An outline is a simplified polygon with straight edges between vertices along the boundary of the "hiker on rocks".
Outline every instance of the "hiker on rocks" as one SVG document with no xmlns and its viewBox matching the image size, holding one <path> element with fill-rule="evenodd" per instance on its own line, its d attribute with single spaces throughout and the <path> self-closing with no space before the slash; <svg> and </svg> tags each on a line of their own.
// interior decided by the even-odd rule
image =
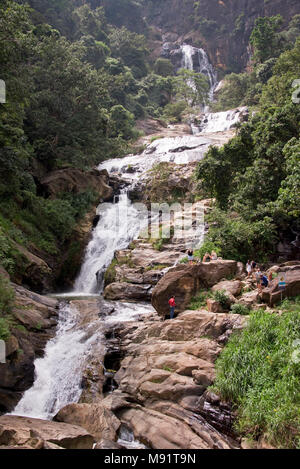
<svg viewBox="0 0 300 469">
<path fill-rule="evenodd" d="M 169 301 L 170 311 L 170 319 L 173 319 L 174 317 L 176 304 L 175 302 L 175 298 L 176 297 L 172 296 Z"/>
<path fill-rule="evenodd" d="M 212 260 L 211 255 L 208 253 L 206 253 L 203 258 L 203 261 L 204 263 L 209 262 Z"/>
<path fill-rule="evenodd" d="M 193 265 L 194 257 L 194 255 L 193 250 L 189 249 L 187 255 L 188 253 L 188 260 L 190 265 Z"/>
<path fill-rule="evenodd" d="M 252 272 L 252 266 L 250 261 L 249 259 L 246 265 L 246 269 L 248 276 L 247 274 L 248 278 L 249 278 Z"/>
<path fill-rule="evenodd" d="M 251 262 L 252 271 L 256 271 L 255 270 L 257 266 L 257 263 L 253 260 Z"/>
<path fill-rule="evenodd" d="M 259 267 L 258 266 L 254 273 L 255 278 L 256 282 L 257 288 L 259 288 L 261 282 L 261 278 L 262 272 L 261 272 Z"/>
<path fill-rule="evenodd" d="M 269 283 L 268 278 L 267 279 L 266 275 L 261 274 L 260 279 L 260 283 L 259 290 L 261 293 L 263 288 L 267 288 Z"/>
</svg>

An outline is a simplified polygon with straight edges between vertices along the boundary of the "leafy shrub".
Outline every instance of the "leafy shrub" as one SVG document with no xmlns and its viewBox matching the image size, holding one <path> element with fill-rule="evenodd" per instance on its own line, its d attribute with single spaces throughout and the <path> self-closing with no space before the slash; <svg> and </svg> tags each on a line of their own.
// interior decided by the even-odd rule
<svg viewBox="0 0 300 469">
<path fill-rule="evenodd" d="M 244 315 L 248 315 L 250 314 L 250 310 L 247 306 L 240 304 L 236 303 L 231 306 L 231 313 L 233 314 Z"/>
<path fill-rule="evenodd" d="M 9 314 L 11 311 L 14 304 L 15 296 L 13 289 L 10 286 L 9 282 L 4 276 L 0 274 L 0 315 Z"/>
<path fill-rule="evenodd" d="M 7 320 L 5 318 L 1 318 L 0 316 L 0 340 L 4 340 L 5 341 L 9 338 L 10 334 L 9 327 Z"/>
<path fill-rule="evenodd" d="M 224 310 L 229 310 L 230 306 L 230 301 L 224 290 L 220 290 L 222 291 L 218 291 L 214 292 L 214 299 L 219 302 Z"/>
<path fill-rule="evenodd" d="M 117 259 L 113 259 L 113 260 L 110 265 L 106 270 L 104 277 L 105 285 L 106 286 L 110 285 L 110 284 L 115 282 L 116 278 L 116 267 L 118 264 L 118 263 Z"/>
<path fill-rule="evenodd" d="M 15 297 L 14 292 L 10 286 L 8 280 L 4 276 L 0 274 L 0 340 L 7 340 L 10 335 L 9 324 L 9 316 L 13 307 Z"/>
<path fill-rule="evenodd" d="M 213 296 L 211 291 L 201 290 L 196 296 L 192 298 L 190 304 L 188 308 L 191 310 L 198 310 L 203 308 L 206 307 L 206 303 L 207 299 L 212 297 Z"/>
<path fill-rule="evenodd" d="M 214 387 L 224 399 L 232 401 L 238 411 L 238 418 L 236 424 L 236 429 L 243 434 L 252 438 L 257 438 L 264 433 L 271 443 L 281 447 L 295 448 L 300 442 L 300 429 L 299 412 L 300 396 L 298 391 L 300 387 L 300 362 L 292 358 L 300 354 L 295 348 L 300 336 L 300 305 L 299 298 L 293 302 L 286 302 L 280 307 L 286 309 L 281 316 L 259 311 L 252 313 L 247 326 L 243 331 L 234 333 L 221 355 L 216 364 L 217 376 Z"/>
</svg>

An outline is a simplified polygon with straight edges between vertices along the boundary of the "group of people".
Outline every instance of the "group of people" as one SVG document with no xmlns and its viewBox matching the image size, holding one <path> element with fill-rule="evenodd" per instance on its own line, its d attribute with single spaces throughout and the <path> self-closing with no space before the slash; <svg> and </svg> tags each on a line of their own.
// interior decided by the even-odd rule
<svg viewBox="0 0 300 469">
<path fill-rule="evenodd" d="M 218 260 L 218 256 L 216 252 L 212 250 L 211 254 L 207 252 L 204 256 L 203 258 L 203 262 L 205 263 L 207 262 L 214 261 Z M 187 253 L 188 257 L 188 261 L 191 266 L 194 262 L 194 254 L 193 250 L 189 249 Z"/>
<path fill-rule="evenodd" d="M 262 272 L 260 268 L 255 261 L 250 261 L 249 259 L 246 265 L 246 269 L 248 278 L 252 277 L 251 276 L 255 278 L 256 284 L 259 291 L 261 293 L 263 288 L 267 288 L 268 287 L 270 282 L 272 282 L 273 278 L 273 274 L 271 271 L 268 276 L 264 273 Z"/>
</svg>

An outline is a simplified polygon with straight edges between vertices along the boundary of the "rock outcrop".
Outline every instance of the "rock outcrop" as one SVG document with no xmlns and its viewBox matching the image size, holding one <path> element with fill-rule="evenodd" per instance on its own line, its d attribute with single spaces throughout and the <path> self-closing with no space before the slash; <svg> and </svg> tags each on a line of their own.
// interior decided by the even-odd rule
<svg viewBox="0 0 300 469">
<path fill-rule="evenodd" d="M 46 197 L 55 198 L 62 193 L 66 193 L 68 192 L 76 194 L 83 192 L 89 189 L 93 190 L 100 196 L 98 197 L 106 201 L 110 201 L 113 196 L 113 189 L 109 184 L 109 176 L 106 170 L 100 171 L 96 170 L 92 170 L 88 172 L 84 172 L 78 169 L 72 168 L 68 168 L 66 169 L 56 170 L 46 176 L 41 182 L 42 189 Z"/>
<path fill-rule="evenodd" d="M 92 449 L 94 442 L 94 438 L 84 429 L 78 426 L 68 424 L 15 416 L 2 416 L 0 419 L 0 447 L 5 447 L 19 449 Z"/>
<path fill-rule="evenodd" d="M 282 298 L 286 298 L 293 297 L 300 295 L 300 266 L 297 268 L 292 268 L 284 273 L 283 279 L 286 283 L 286 287 L 282 292 L 278 286 L 281 279 L 280 273 L 278 278 L 272 281 L 268 288 L 265 288 L 262 293 L 262 300 L 271 306 L 275 305 L 275 304 L 280 302 Z"/>
<path fill-rule="evenodd" d="M 150 2 L 146 4 L 146 17 L 148 22 L 153 28 L 155 33 L 151 43 L 152 54 L 154 59 L 162 53 L 162 43 L 169 53 L 166 57 L 170 57 L 177 68 L 181 66 L 181 56 L 178 50 L 178 44 L 200 44 L 208 53 L 214 65 L 222 70 L 230 69 L 232 71 L 239 72 L 245 68 L 249 59 L 248 45 L 250 36 L 256 18 L 281 14 L 287 23 L 292 16 L 299 13 L 299 6 L 297 0 L 292 0 L 285 4 L 280 0 L 272 0 L 272 2 L 264 2 L 260 0 L 228 0 L 224 1 L 212 0 L 203 0 L 196 10 L 194 0 L 186 0 L 183 9 L 181 0 L 166 0 L 162 2 Z"/>
<path fill-rule="evenodd" d="M 104 294 L 104 298 L 107 300 L 122 300 L 133 301 L 150 301 L 151 295 L 152 285 L 143 284 L 143 285 L 134 284 L 124 283 L 113 283 L 106 287 Z"/>
<path fill-rule="evenodd" d="M 71 404 L 60 410 L 54 418 L 55 421 L 75 425 L 83 428 L 94 437 L 96 441 L 107 440 L 114 441 L 116 438 L 117 432 L 121 424 L 120 422 L 110 409 L 105 404 L 105 400 L 104 403 L 98 404 Z"/>
<path fill-rule="evenodd" d="M 224 335 L 229 336 L 233 330 L 242 327 L 245 319 L 237 315 L 219 314 L 212 314 L 205 311 L 187 311 L 174 320 L 162 322 L 154 318 L 150 321 L 126 324 L 120 327 L 119 333 L 125 358 L 121 361 L 120 368 L 114 378 L 118 385 L 118 389 L 101 403 L 114 412 L 120 422 L 132 429 L 136 438 L 151 448 L 160 449 L 222 449 L 239 447 L 239 443 L 234 440 L 234 433 L 232 429 L 232 415 L 230 407 L 219 398 L 206 392 L 207 387 L 215 380 L 214 363 L 222 349 Z"/>
<path fill-rule="evenodd" d="M 191 266 L 181 265 L 170 270 L 156 286 L 153 291 L 152 296 L 152 304 L 156 310 L 161 315 L 166 315 L 168 311 L 168 301 L 172 295 L 175 295 L 177 311 L 184 311 L 188 306 L 193 296 L 202 288 L 209 288 L 216 284 L 223 279 L 234 276 L 237 269 L 237 262 L 228 260 L 221 260 L 208 263 L 203 263 Z"/>
</svg>

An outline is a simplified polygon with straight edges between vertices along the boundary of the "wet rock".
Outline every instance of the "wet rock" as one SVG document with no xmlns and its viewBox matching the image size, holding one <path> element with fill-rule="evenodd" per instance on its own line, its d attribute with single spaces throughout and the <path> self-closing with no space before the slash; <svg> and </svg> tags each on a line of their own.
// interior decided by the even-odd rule
<svg viewBox="0 0 300 469">
<path fill-rule="evenodd" d="M 41 449 L 45 443 L 55 444 L 60 447 L 68 449 L 92 449 L 94 442 L 94 438 L 87 431 L 80 427 L 68 424 L 15 416 L 2 416 L 0 419 L 0 445 L 19 447 L 30 447 L 33 449 Z"/>
<path fill-rule="evenodd" d="M 218 448 L 229 449 L 230 446 L 226 440 L 212 428 L 205 428 L 204 424 L 197 425 L 196 419 L 192 418 L 193 414 L 170 404 L 165 408 L 156 403 L 156 407 L 158 407 L 160 411 L 147 408 L 138 407 L 136 408 L 126 409 L 118 412 L 118 416 L 122 422 L 126 424 L 133 429 L 135 437 L 147 445 L 154 449 L 209 449 Z"/>
<path fill-rule="evenodd" d="M 96 444 L 94 448 L 96 450 L 103 450 L 103 449 L 107 450 L 111 449 L 112 450 L 116 449 L 117 450 L 122 449 L 122 446 L 116 442 L 111 440 L 105 439 L 101 439 L 101 441 Z"/>
<path fill-rule="evenodd" d="M 108 300 L 114 300 L 141 301 L 146 301 L 151 299 L 151 293 L 152 285 L 140 285 L 125 283 L 112 283 L 105 288 L 104 293 L 104 298 Z"/>
</svg>

